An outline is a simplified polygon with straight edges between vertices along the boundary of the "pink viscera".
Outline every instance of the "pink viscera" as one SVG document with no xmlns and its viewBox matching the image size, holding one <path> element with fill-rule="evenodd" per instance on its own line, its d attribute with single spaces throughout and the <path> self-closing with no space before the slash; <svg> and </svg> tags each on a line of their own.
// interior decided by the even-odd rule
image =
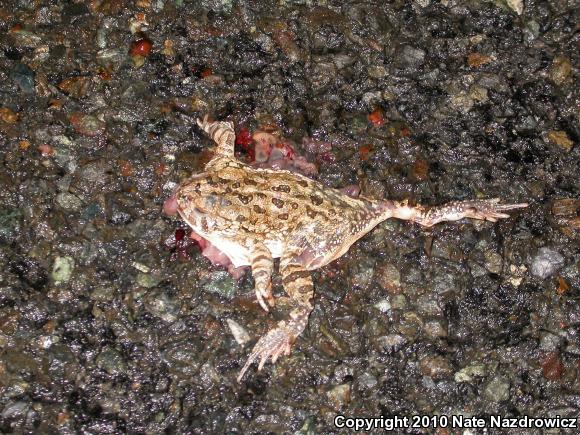
<svg viewBox="0 0 580 435">
<path fill-rule="evenodd" d="M 270 133 L 258 130 L 252 136 L 255 143 L 255 159 L 249 165 L 259 168 L 281 170 L 286 170 L 308 176 L 312 176 L 318 174 L 318 169 L 316 165 L 307 161 L 305 157 L 297 154 L 291 142 L 285 139 L 281 139 Z"/>
<path fill-rule="evenodd" d="M 238 280 L 243 276 L 248 266 L 235 267 L 227 256 L 210 242 L 199 235 L 192 231 L 190 237 L 197 242 L 201 249 L 202 255 L 209 259 L 213 265 L 221 266 L 227 269 L 234 279 Z"/>
<path fill-rule="evenodd" d="M 250 147 L 250 138 L 247 130 L 243 129 L 239 133 L 244 137 L 239 137 L 237 141 L 253 160 L 249 164 L 254 167 L 267 169 L 286 170 L 308 176 L 312 176 L 318 173 L 317 165 L 308 161 L 304 156 L 296 154 L 291 142 L 264 131 L 255 131 L 251 137 L 254 143 L 253 151 Z M 215 265 L 224 267 L 236 279 L 242 278 L 248 266 L 235 268 L 228 257 L 206 239 L 192 231 L 190 238 L 196 241 L 201 249 L 201 253 Z M 316 141 L 305 137 L 302 142 L 305 149 L 309 152 L 316 155 L 319 161 L 334 161 L 334 156 L 330 142 Z M 166 215 L 176 215 L 178 206 L 174 194 L 164 202 L 163 210 Z M 352 197 L 357 197 L 361 191 L 358 185 L 351 185 L 340 190 Z"/>
<path fill-rule="evenodd" d="M 274 147 L 278 140 L 276 137 L 271 134 L 265 132 L 257 131 L 251 136 L 255 143 L 254 148 L 255 155 L 254 160 L 258 164 L 262 163 L 267 162 L 271 154 L 272 148 Z"/>
<path fill-rule="evenodd" d="M 171 216 L 176 215 L 178 206 L 177 201 L 175 194 L 172 194 L 169 198 L 164 201 L 163 207 L 163 211 L 166 215 Z"/>
</svg>

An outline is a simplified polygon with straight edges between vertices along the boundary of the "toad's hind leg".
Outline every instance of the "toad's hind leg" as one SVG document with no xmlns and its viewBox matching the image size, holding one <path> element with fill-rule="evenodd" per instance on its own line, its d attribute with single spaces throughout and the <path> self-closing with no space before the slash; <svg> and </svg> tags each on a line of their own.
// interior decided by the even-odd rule
<svg viewBox="0 0 580 435">
<path fill-rule="evenodd" d="M 273 260 L 272 255 L 265 245 L 262 243 L 257 243 L 252 247 L 250 257 L 253 277 L 255 284 L 255 291 L 257 299 L 260 305 L 265 311 L 269 311 L 266 301 L 270 306 L 274 303 L 271 290 L 271 276 L 273 272 Z"/>
<path fill-rule="evenodd" d="M 208 119 L 208 115 L 205 115 L 203 120 L 197 119 L 198 126 L 208 134 L 217 144 L 216 156 L 229 157 L 234 157 L 235 135 L 233 122 L 221 122 L 217 121 L 211 122 Z"/>
<path fill-rule="evenodd" d="M 499 198 L 492 199 L 457 201 L 452 202 L 439 206 L 427 208 L 422 206 L 410 206 L 405 202 L 393 202 L 390 204 L 392 216 L 400 219 L 411 220 L 423 226 L 430 227 L 440 222 L 458 220 L 464 218 L 468 218 L 484 220 L 495 222 L 499 219 L 508 218 L 510 214 L 504 213 L 510 210 L 527 207 L 528 203 L 510 204 L 499 204 Z"/>
<path fill-rule="evenodd" d="M 280 270 L 285 291 L 288 295 L 289 304 L 291 309 L 289 318 L 281 321 L 257 342 L 240 373 L 237 378 L 239 382 L 252 363 L 259 361 L 258 371 L 262 369 L 269 357 L 274 364 L 280 355 L 289 355 L 292 345 L 307 325 L 309 315 L 313 308 L 312 301 L 314 290 L 312 279 L 309 271 L 302 265 L 295 251 L 282 257 L 280 263 Z"/>
</svg>

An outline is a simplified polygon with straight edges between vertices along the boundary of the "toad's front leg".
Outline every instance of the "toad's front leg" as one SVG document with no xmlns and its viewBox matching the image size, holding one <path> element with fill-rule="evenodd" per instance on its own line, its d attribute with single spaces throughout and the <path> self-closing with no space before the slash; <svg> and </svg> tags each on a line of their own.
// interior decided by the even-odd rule
<svg viewBox="0 0 580 435">
<path fill-rule="evenodd" d="M 289 318 L 281 321 L 257 342 L 236 380 L 240 381 L 248 369 L 255 361 L 259 361 L 258 370 L 261 370 L 268 359 L 275 363 L 280 355 L 289 355 L 292 345 L 307 325 L 309 315 L 313 308 L 312 301 L 314 290 L 311 274 L 301 263 L 295 251 L 281 257 L 280 270 L 285 291 L 289 295 L 288 299 L 291 310 Z"/>
<path fill-rule="evenodd" d="M 430 227 L 440 222 L 458 220 L 464 218 L 470 218 L 490 221 L 494 222 L 500 219 L 510 217 L 505 211 L 527 207 L 528 203 L 510 204 L 499 204 L 499 198 L 492 199 L 459 201 L 450 202 L 441 206 L 430 207 L 416 206 L 410 206 L 405 202 L 389 202 L 388 206 L 391 210 L 391 216 L 401 219 L 413 221 L 423 226 Z"/>
</svg>

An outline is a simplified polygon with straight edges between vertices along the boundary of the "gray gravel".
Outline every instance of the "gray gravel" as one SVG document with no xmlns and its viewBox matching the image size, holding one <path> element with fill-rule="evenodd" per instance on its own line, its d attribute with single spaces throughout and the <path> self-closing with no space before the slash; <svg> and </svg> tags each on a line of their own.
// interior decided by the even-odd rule
<svg viewBox="0 0 580 435">
<path fill-rule="evenodd" d="M 578 31 L 574 2 L 559 1 L 255 2 L 235 1 L 35 2 L 8 0 L 0 4 L 0 433 L 329 433 L 336 415 L 372 417 L 426 415 L 577 417 L 580 406 L 579 267 L 580 152 L 578 146 Z M 205 258 L 181 221 L 162 214 L 163 202 L 187 175 L 202 170 L 210 143 L 189 120 L 206 113 L 234 121 L 241 132 L 269 126 L 294 143 L 296 153 L 317 165 L 319 180 L 332 188 L 358 184 L 365 195 L 410 200 L 429 205 L 471 198 L 498 197 L 507 202 L 530 202 L 530 207 L 499 223 L 459 221 L 425 230 L 406 222 L 386 221 L 360 241 L 345 256 L 313 274 L 317 294 L 309 325 L 289 356 L 257 373 L 253 367 L 240 385 L 234 381 L 254 341 L 274 322 L 255 302 L 249 274 L 236 281 Z M 239 158 L 251 160 L 252 146 L 239 143 Z M 274 279 L 275 294 L 281 293 L 280 279 Z"/>
</svg>

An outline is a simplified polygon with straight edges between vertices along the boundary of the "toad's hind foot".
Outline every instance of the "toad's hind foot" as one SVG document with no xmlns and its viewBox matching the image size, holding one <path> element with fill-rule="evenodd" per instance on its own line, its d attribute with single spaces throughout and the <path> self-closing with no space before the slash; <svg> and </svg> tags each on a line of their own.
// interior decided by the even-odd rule
<svg viewBox="0 0 580 435">
<path fill-rule="evenodd" d="M 212 138 L 217 145 L 216 154 L 227 157 L 233 157 L 234 151 L 235 137 L 234 126 L 232 122 L 216 121 L 210 123 L 208 115 L 205 115 L 203 120 L 197 119 L 198 126 Z"/>
<path fill-rule="evenodd" d="M 258 370 L 259 372 L 270 357 L 273 364 L 275 363 L 280 355 L 289 355 L 291 350 L 291 346 L 302 331 L 307 323 L 308 313 L 288 320 L 279 322 L 277 327 L 271 330 L 265 335 L 259 339 L 238 376 L 237 381 L 240 382 L 246 372 L 254 362 L 259 361 Z"/>
<path fill-rule="evenodd" d="M 499 204 L 499 198 L 493 198 L 495 199 L 473 200 L 453 202 L 438 207 L 434 207 L 417 215 L 413 220 L 422 225 L 429 227 L 443 221 L 452 221 L 464 218 L 469 218 L 496 222 L 497 220 L 510 217 L 505 211 L 528 207 L 528 203 L 508 204 Z"/>
</svg>

